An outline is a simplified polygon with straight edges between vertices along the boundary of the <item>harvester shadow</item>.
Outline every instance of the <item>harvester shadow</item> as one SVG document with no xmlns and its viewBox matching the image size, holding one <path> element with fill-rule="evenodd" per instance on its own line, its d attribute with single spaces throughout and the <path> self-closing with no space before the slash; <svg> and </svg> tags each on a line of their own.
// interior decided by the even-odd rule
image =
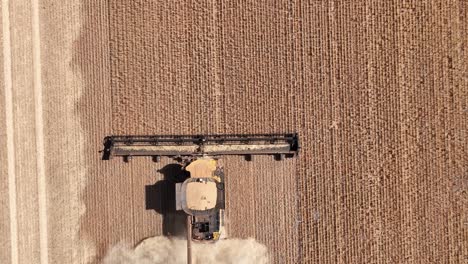
<svg viewBox="0 0 468 264">
<path fill-rule="evenodd" d="M 164 175 L 164 179 L 157 182 L 153 185 L 146 185 L 145 190 L 146 210 L 154 210 L 163 216 L 163 225 L 162 227 L 164 236 L 186 236 L 186 214 L 182 211 L 176 211 L 175 184 L 183 182 L 188 176 L 187 172 L 183 170 L 182 166 L 179 164 L 169 164 L 157 171 Z"/>
</svg>

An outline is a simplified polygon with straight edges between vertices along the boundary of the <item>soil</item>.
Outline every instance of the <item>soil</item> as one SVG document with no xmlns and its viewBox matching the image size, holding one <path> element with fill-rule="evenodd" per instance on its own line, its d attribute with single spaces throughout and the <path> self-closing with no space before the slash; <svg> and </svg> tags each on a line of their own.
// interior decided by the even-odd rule
<svg viewBox="0 0 468 264">
<path fill-rule="evenodd" d="M 51 0 L 2 2 L 0 103 L 0 234 L 0 263 L 100 263 L 109 249 L 121 241 L 135 244 L 147 237 L 179 234 L 180 216 L 161 204 L 151 207 L 155 197 L 170 197 L 170 188 L 180 175 L 174 161 L 164 158 L 158 164 L 147 158 L 136 158 L 127 164 L 119 159 L 101 161 L 102 140 L 107 135 L 136 134 L 299 133 L 302 147 L 297 158 L 280 161 L 264 156 L 248 161 L 241 157 L 223 158 L 225 176 L 227 225 L 230 238 L 252 238 L 266 245 L 273 263 L 462 263 L 468 253 L 466 238 L 468 194 L 468 46 L 468 3 L 464 1 L 347 1 L 183 1 L 175 3 L 149 0 L 124 1 L 70 0 L 64 5 Z"/>
</svg>

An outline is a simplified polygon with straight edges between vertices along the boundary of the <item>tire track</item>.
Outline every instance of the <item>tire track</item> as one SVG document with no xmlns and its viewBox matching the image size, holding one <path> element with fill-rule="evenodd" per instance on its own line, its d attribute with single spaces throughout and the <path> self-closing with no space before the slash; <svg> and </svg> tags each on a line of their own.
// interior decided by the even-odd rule
<svg viewBox="0 0 468 264">
<path fill-rule="evenodd" d="M 40 250 L 40 263 L 44 264 L 48 263 L 48 242 L 47 219 L 47 195 L 45 174 L 44 149 L 43 120 L 42 88 L 41 67 L 40 42 L 39 5 L 38 0 L 34 0 L 32 3 L 32 8 L 31 12 L 32 16 L 32 22 L 33 70 L 33 81 L 35 112 L 35 116 L 36 154 L 38 190 L 39 228 Z"/>
<path fill-rule="evenodd" d="M 15 154 L 14 146 L 13 111 L 12 84 L 11 61 L 10 21 L 9 20 L 9 0 L 2 0 L 3 50 L 4 85 L 5 103 L 5 111 L 7 146 L 8 180 L 9 209 L 10 221 L 10 235 L 11 257 L 11 264 L 18 264 L 18 230 L 17 215 L 16 192 Z"/>
</svg>

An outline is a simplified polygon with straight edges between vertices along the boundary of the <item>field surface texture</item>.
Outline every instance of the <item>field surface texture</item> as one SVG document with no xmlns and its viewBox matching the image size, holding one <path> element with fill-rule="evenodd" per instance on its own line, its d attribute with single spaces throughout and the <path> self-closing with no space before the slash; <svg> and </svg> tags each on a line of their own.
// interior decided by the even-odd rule
<svg viewBox="0 0 468 264">
<path fill-rule="evenodd" d="M 161 235 L 178 235 L 177 224 L 181 219 L 150 193 L 154 190 L 172 194 L 168 175 L 176 168 L 171 160 L 163 158 L 159 164 L 143 157 L 124 164 L 120 159 L 101 161 L 102 138 L 111 134 L 136 134 L 299 133 L 302 147 L 298 158 L 276 161 L 271 157 L 255 157 L 252 162 L 240 157 L 222 158 L 225 173 L 227 227 L 230 237 L 245 238 L 252 237 L 267 247 L 272 263 L 467 263 L 468 248 L 468 2 L 460 0 L 408 1 L 246 1 L 72 0 L 64 1 L 42 0 L 20 1 L 2 0 L 0 42 L 0 211 L 0 263 L 100 263 L 110 248 L 121 241 L 135 244 L 147 237 Z"/>
</svg>

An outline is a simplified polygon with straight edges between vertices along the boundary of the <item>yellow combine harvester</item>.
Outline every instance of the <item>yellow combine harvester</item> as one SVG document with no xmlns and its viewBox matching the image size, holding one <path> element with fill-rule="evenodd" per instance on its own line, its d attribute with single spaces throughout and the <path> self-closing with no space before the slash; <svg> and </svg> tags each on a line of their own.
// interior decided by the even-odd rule
<svg viewBox="0 0 468 264">
<path fill-rule="evenodd" d="M 297 155 L 299 150 L 299 140 L 297 134 L 266 134 L 264 135 L 219 135 L 197 136 L 110 136 L 105 138 L 104 143 L 103 159 L 107 160 L 116 157 L 122 157 L 127 163 L 134 156 L 151 156 L 156 163 L 163 156 L 171 157 L 183 163 L 185 170 L 191 175 L 182 183 L 176 184 L 176 210 L 183 210 L 187 215 L 188 257 L 189 263 L 191 258 L 190 245 L 191 241 L 215 242 L 224 236 L 224 214 L 225 204 L 224 171 L 217 161 L 223 155 L 243 155 L 248 160 L 252 160 L 252 155 L 273 155 L 277 160 L 281 160 L 285 157 L 293 157 Z"/>
<path fill-rule="evenodd" d="M 190 177 L 183 182 L 176 184 L 176 209 L 184 211 L 189 217 L 190 229 L 190 238 L 197 241 L 216 241 L 224 234 L 223 230 L 224 226 L 223 220 L 224 212 L 224 175 L 221 167 L 217 167 L 217 161 L 211 158 L 203 157 L 190 162 L 184 169 L 190 173 Z"/>
</svg>

